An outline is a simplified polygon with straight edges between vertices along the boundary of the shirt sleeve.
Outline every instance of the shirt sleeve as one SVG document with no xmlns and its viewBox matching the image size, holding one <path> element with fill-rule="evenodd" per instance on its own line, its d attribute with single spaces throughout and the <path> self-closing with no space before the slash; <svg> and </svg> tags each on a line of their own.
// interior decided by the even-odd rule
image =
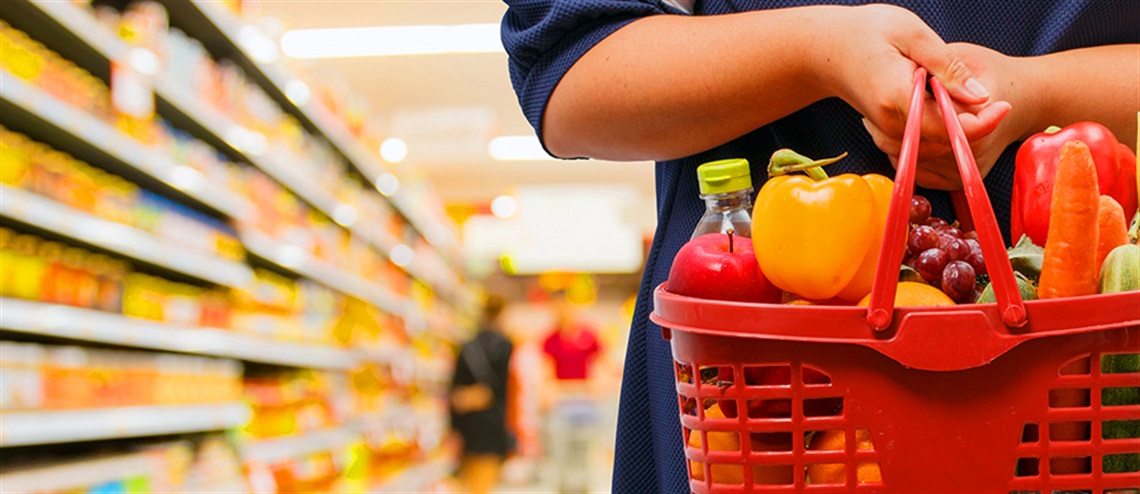
<svg viewBox="0 0 1140 494">
<path fill-rule="evenodd" d="M 502 21 L 501 31 L 502 41 L 509 56 L 509 70 L 512 83 L 524 114 L 541 140 L 543 135 L 541 125 L 549 97 L 563 76 L 580 57 L 604 38 L 633 21 L 647 16 L 671 13 L 685 13 L 684 8 L 692 3 L 661 0 L 506 0 L 508 9 Z"/>
</svg>

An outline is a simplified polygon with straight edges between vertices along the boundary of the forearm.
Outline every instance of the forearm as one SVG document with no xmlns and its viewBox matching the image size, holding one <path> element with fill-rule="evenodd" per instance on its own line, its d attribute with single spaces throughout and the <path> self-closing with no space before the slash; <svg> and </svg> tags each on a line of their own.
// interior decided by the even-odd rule
<svg viewBox="0 0 1140 494">
<path fill-rule="evenodd" d="M 637 159 L 669 159 L 690 155 L 713 147 L 787 115 L 829 95 L 824 82 L 818 77 L 821 52 L 815 48 L 819 31 L 810 28 L 828 7 L 813 7 L 713 16 L 653 16 L 638 20 L 612 34 L 581 57 L 562 79 L 549 100 L 543 123 L 544 141 L 553 154 L 564 157 L 581 156 L 618 160 Z M 823 30 L 822 36 L 834 35 Z"/>
<path fill-rule="evenodd" d="M 1140 45 L 1111 45 L 1062 52 L 1018 60 L 1031 82 L 1024 92 L 1037 100 L 1028 107 L 1034 110 L 1026 113 L 1028 119 L 1020 125 L 1023 139 L 1052 125 L 1064 126 L 1078 121 L 1089 120 L 1103 124 L 1114 132 L 1119 140 L 1132 148 L 1136 146 L 1137 114 L 1140 109 Z"/>
</svg>

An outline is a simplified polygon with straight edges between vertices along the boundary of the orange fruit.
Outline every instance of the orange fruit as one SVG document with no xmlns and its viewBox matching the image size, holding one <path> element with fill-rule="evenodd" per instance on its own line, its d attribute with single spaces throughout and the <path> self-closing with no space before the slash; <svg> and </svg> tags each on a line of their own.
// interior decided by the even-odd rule
<svg viewBox="0 0 1140 494">
<path fill-rule="evenodd" d="M 846 466 L 842 464 L 809 464 L 807 468 L 807 476 L 810 484 L 846 484 Z M 808 448 L 809 450 L 845 450 L 845 434 L 843 430 L 828 430 L 814 433 Z M 859 483 L 882 482 L 881 470 L 878 463 L 858 463 L 856 475 Z M 857 450 L 875 450 L 868 430 L 860 429 L 855 431 L 856 446 Z"/>
<path fill-rule="evenodd" d="M 706 433 L 709 441 L 709 451 L 740 451 L 741 445 L 738 433 L 732 432 L 710 431 Z M 721 464 L 711 464 L 711 471 L 713 483 L 734 484 L 743 484 L 743 470 L 739 465 Z M 704 480 L 704 466 L 701 462 L 690 461 L 692 477 L 697 480 Z M 705 417 L 709 419 L 726 418 L 718 404 L 714 404 L 705 411 Z M 688 443 L 690 447 L 700 449 L 703 445 L 700 431 L 692 430 L 690 434 Z"/>
<path fill-rule="evenodd" d="M 898 283 L 896 292 L 894 305 L 897 307 L 918 306 L 950 306 L 955 305 L 954 301 L 939 289 L 925 283 L 904 281 Z M 871 296 L 870 293 L 859 302 L 858 306 L 868 306 Z"/>
<path fill-rule="evenodd" d="M 775 484 L 786 485 L 794 482 L 792 465 L 752 465 L 753 484 Z M 710 469 L 713 483 L 737 485 L 743 484 L 743 467 L 737 464 L 711 464 Z M 708 438 L 710 451 L 741 451 L 741 445 L 738 432 L 710 431 L 706 433 Z M 751 444 L 753 451 L 791 451 L 791 444 L 773 443 L 752 439 Z M 697 480 L 704 480 L 704 466 L 701 462 L 690 461 L 692 477 Z M 718 404 L 714 404 L 705 411 L 705 417 L 715 419 L 726 418 Z M 690 431 L 688 446 L 699 449 L 703 446 L 700 431 Z"/>
</svg>

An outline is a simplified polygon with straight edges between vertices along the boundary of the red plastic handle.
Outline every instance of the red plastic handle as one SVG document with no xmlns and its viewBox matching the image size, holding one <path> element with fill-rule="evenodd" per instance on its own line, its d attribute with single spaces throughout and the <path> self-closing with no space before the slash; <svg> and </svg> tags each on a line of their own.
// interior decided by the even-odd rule
<svg viewBox="0 0 1140 494">
<path fill-rule="evenodd" d="M 918 142 L 921 135 L 921 125 L 925 95 L 926 70 L 920 67 L 915 72 L 911 99 L 898 162 L 893 191 L 874 281 L 866 318 L 869 325 L 876 330 L 883 330 L 890 326 L 899 274 L 899 267 L 902 263 L 909 222 L 909 213 L 913 190 L 917 158 Z"/>
<path fill-rule="evenodd" d="M 866 320 L 873 329 L 882 331 L 891 325 L 898 275 L 909 226 L 909 212 L 913 191 L 925 95 L 926 70 L 919 67 L 915 72 L 913 91 L 897 167 L 893 192 Z M 1027 323 L 1026 313 L 991 205 L 967 139 L 961 127 L 948 94 L 939 80 L 931 77 L 930 82 L 947 128 L 964 186 L 964 193 L 993 285 L 997 302 L 1004 324 L 1013 327 L 1021 327 Z M 956 205 L 960 209 L 960 199 Z"/>
<path fill-rule="evenodd" d="M 952 105 L 951 98 L 940 81 L 931 77 L 931 86 L 946 125 L 964 186 L 963 191 L 967 201 L 994 290 L 997 303 L 1004 323 L 1012 327 L 1021 327 L 1027 323 L 1027 314 L 989 199 L 971 149 Z"/>
</svg>

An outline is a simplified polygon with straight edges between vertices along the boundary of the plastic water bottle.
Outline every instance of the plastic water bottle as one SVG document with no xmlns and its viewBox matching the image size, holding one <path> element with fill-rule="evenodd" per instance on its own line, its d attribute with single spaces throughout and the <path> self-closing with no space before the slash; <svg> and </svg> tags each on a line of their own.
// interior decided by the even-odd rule
<svg viewBox="0 0 1140 494">
<path fill-rule="evenodd" d="M 697 226 L 691 238 L 710 233 L 727 233 L 732 230 L 734 235 L 751 238 L 751 212 L 752 208 L 751 195 L 753 191 L 749 165 L 747 159 L 726 159 L 703 164 L 698 167 L 697 172 L 699 183 L 700 196 L 706 202 L 706 211 Z"/>
</svg>

